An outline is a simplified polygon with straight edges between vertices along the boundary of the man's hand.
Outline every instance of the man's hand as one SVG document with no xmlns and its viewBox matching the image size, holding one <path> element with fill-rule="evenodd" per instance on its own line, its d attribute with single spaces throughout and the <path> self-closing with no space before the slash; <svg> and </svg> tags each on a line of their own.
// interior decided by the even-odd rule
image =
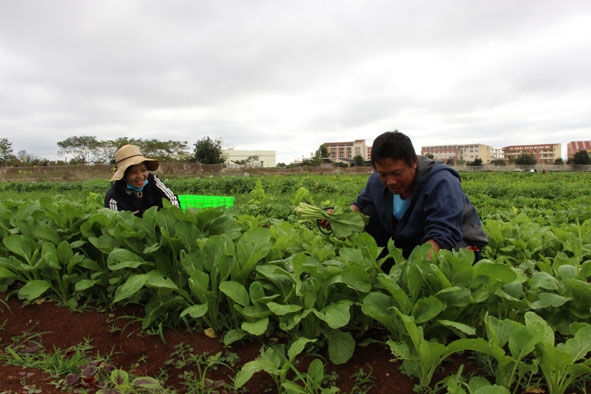
<svg viewBox="0 0 591 394">
<path fill-rule="evenodd" d="M 432 245 L 432 249 L 430 252 L 429 250 L 428 259 L 431 259 L 433 253 L 438 253 L 441 248 L 439 244 L 434 240 L 432 239 L 430 239 L 425 242 Z"/>
<path fill-rule="evenodd" d="M 329 231 L 331 230 L 330 220 L 326 219 L 321 219 L 317 222 L 320 227 L 321 227 Z M 352 204 L 350 207 L 353 210 L 357 212 L 361 212 L 361 210 L 357 206 Z M 329 208 L 325 209 L 325 211 L 330 214 L 333 212 L 333 208 Z"/>
<path fill-rule="evenodd" d="M 327 219 L 319 219 L 317 222 L 318 226 L 328 231 L 329 231 L 333 230 L 331 228 L 330 221 Z M 330 214 L 333 212 L 333 208 L 329 208 L 325 209 L 325 211 Z"/>
</svg>

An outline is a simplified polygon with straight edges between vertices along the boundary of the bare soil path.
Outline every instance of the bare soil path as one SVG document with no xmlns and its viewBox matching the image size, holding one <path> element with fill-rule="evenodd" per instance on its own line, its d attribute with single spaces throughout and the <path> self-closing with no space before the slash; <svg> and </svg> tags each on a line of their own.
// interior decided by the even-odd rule
<svg viewBox="0 0 591 394">
<path fill-rule="evenodd" d="M 0 351 L 5 352 L 7 347 L 13 345 L 13 338 L 33 337 L 45 350 L 60 349 L 64 352 L 90 339 L 93 354 L 110 355 L 110 363 L 137 376 L 167 376 L 165 381 L 159 380 L 167 388 L 176 393 L 186 393 L 191 391 L 181 377 L 186 370 L 171 361 L 179 344 L 189 345 L 198 353 L 207 353 L 213 355 L 219 352 L 238 355 L 239 361 L 234 372 L 224 368 L 208 373 L 207 377 L 215 381 L 231 383 L 231 379 L 243 364 L 258 357 L 262 342 L 251 342 L 225 347 L 219 338 L 211 338 L 203 333 L 190 333 L 184 330 L 163 332 L 164 341 L 160 336 L 142 333 L 140 323 L 118 317 L 136 313 L 141 315 L 141 310 L 119 309 L 112 312 L 85 311 L 76 312 L 49 302 L 25 304 L 13 296 L 6 301 L 7 305 L 0 303 Z M 398 370 L 399 364 L 391 360 L 391 354 L 384 345 L 375 344 L 362 347 L 358 346 L 353 357 L 347 364 L 338 366 L 326 363 L 327 373 L 336 373 L 336 384 L 342 393 L 413 393 L 414 382 Z M 55 387 L 57 379 L 37 369 L 0 365 L 0 394 L 41 393 L 48 394 L 65 392 Z M 247 393 L 276 393 L 274 381 L 265 373 L 258 373 L 245 385 Z M 371 373 L 370 385 L 365 385 L 365 391 L 357 391 L 354 386 L 361 381 L 356 375 L 361 368 L 367 374 Z M 220 388 L 218 393 L 231 392 Z M 6 300 L 6 294 L 0 294 L 1 299 Z M 88 392 L 95 392 L 88 384 Z M 198 372 L 193 368 L 193 374 Z"/>
</svg>

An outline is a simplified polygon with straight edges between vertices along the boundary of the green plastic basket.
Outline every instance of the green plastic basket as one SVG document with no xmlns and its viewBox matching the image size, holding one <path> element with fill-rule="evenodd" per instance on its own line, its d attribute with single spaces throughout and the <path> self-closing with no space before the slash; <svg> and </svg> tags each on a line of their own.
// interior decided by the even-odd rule
<svg viewBox="0 0 591 394">
<path fill-rule="evenodd" d="M 178 195 L 178 199 L 181 207 L 184 210 L 191 208 L 197 209 L 206 208 L 217 208 L 221 207 L 226 208 L 233 206 L 234 202 L 234 197 L 222 196 L 189 195 Z"/>
</svg>

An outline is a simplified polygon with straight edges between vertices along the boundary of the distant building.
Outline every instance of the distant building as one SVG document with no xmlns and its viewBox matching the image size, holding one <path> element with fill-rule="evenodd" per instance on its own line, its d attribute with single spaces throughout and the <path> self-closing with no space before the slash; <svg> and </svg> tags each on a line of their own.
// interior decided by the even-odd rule
<svg viewBox="0 0 591 394">
<path fill-rule="evenodd" d="M 492 160 L 504 160 L 505 158 L 503 150 L 500 148 L 493 148 L 492 155 Z"/>
<path fill-rule="evenodd" d="M 483 164 L 489 164 L 493 158 L 493 153 L 494 149 L 490 146 L 482 144 L 477 144 L 453 145 L 441 145 L 421 147 L 421 155 L 425 156 L 430 155 L 436 160 L 446 162 L 462 163 L 473 162 L 477 159 L 481 159 Z"/>
<path fill-rule="evenodd" d="M 226 159 L 226 163 L 230 165 L 243 165 L 252 168 L 267 168 L 276 166 L 276 152 L 269 150 L 236 150 L 231 148 L 222 151 L 222 152 Z"/>
<path fill-rule="evenodd" d="M 567 159 L 570 159 L 574 157 L 577 152 L 582 151 L 586 151 L 587 153 L 591 153 L 591 141 L 572 141 L 567 143 Z"/>
<path fill-rule="evenodd" d="M 519 145 L 507 146 L 502 148 L 506 160 L 513 161 L 521 155 L 524 154 L 528 154 L 532 156 L 536 159 L 537 164 L 552 164 L 559 158 L 561 158 L 561 144 L 533 144 L 529 145 Z"/>
<path fill-rule="evenodd" d="M 349 142 L 328 142 L 321 144 L 327 147 L 329 158 L 333 161 L 351 161 L 356 156 L 362 156 L 365 162 L 370 159 L 371 147 L 366 145 L 365 140 L 356 140 Z"/>
</svg>

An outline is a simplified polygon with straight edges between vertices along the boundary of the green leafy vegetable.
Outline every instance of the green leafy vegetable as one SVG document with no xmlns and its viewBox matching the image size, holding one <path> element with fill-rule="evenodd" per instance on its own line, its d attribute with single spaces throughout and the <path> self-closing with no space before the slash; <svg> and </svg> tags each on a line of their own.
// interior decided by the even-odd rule
<svg viewBox="0 0 591 394">
<path fill-rule="evenodd" d="M 334 236 L 338 238 L 346 238 L 355 233 L 363 232 L 369 218 L 362 214 L 353 210 L 349 207 L 335 206 L 331 211 L 317 207 L 313 205 L 305 203 L 300 203 L 295 209 L 295 213 L 301 217 L 300 222 L 312 221 L 317 223 L 320 220 L 328 220 L 330 223 L 330 227 Z"/>
</svg>

